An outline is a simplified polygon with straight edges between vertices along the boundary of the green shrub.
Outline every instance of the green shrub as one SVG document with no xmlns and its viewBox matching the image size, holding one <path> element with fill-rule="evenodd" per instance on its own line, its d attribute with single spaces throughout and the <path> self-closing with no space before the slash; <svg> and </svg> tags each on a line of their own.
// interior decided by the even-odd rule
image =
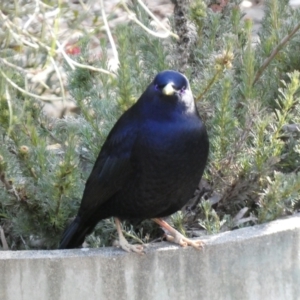
<svg viewBox="0 0 300 300">
<path fill-rule="evenodd" d="M 66 62 L 64 66 L 67 73 L 67 89 L 76 105 L 78 114 L 66 115 L 59 119 L 49 117 L 43 111 L 41 102 L 23 92 L 26 87 L 26 81 L 19 70 L 1 60 L 0 91 L 0 224 L 3 229 L 6 240 L 11 249 L 56 248 L 63 229 L 77 211 L 86 179 L 109 131 L 122 112 L 135 102 L 156 73 L 164 69 L 177 69 L 183 71 L 189 78 L 200 113 L 207 125 L 211 145 L 209 162 L 204 176 L 205 190 L 197 191 L 206 198 L 198 204 L 192 205 L 198 194 L 186 208 L 172 217 L 173 224 L 183 232 L 204 228 L 209 233 L 268 221 L 296 212 L 300 205 L 299 146 L 300 114 L 299 91 L 300 83 L 299 64 L 300 56 L 295 54 L 300 47 L 300 36 L 292 33 L 293 28 L 299 27 L 300 11 L 289 8 L 286 1 L 266 1 L 266 12 L 260 33 L 260 43 L 254 44 L 252 40 L 252 24 L 250 20 L 243 20 L 237 1 L 232 1 L 220 12 L 216 13 L 206 6 L 209 1 L 193 1 L 189 9 L 180 10 L 185 1 L 174 1 L 177 9 L 170 21 L 173 29 L 179 36 L 178 41 L 173 34 L 166 39 L 153 36 L 136 23 L 121 24 L 112 29 L 117 47 L 119 66 L 116 72 L 96 72 L 101 68 L 108 70 L 108 57 L 106 52 L 110 45 L 107 37 L 101 37 L 101 57 L 91 62 L 89 46 L 92 36 L 87 34 L 76 43 L 81 53 L 71 58 L 78 63 L 96 68 L 73 68 Z M 110 245 L 115 234 L 113 222 L 109 220 L 102 220 L 87 241 L 91 246 Z M 142 242 L 148 242 L 161 235 L 148 221 L 135 228 L 126 225 L 127 236 Z M 154 30 L 145 11 L 134 0 L 131 9 L 145 26 Z M 1 49 L 2 57 L 12 64 L 18 65 L 16 58 L 18 48 L 7 51 L 8 47 L 5 43 Z M 53 58 L 50 47 L 45 53 L 45 47 L 40 49 L 46 60 Z M 180 13 L 186 22 L 177 22 Z M 274 50 L 276 55 L 270 58 Z"/>
</svg>

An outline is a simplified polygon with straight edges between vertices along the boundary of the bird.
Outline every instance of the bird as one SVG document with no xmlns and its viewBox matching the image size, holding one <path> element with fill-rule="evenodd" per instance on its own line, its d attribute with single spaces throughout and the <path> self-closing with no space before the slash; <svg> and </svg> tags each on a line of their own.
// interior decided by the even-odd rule
<svg viewBox="0 0 300 300">
<path fill-rule="evenodd" d="M 156 75 L 139 99 L 120 117 L 107 136 L 86 183 L 78 213 L 74 220 L 64 231 L 60 242 L 59 249 L 68 249 L 81 247 L 87 235 L 91 234 L 99 221 L 110 217 L 114 218 L 119 240 L 118 246 L 128 252 L 144 253 L 142 245 L 133 245 L 127 241 L 122 232 L 121 222 L 126 220 L 140 222 L 146 219 L 151 219 L 165 230 L 167 240 L 185 247 L 189 245 L 201 250 L 204 242 L 189 239 L 176 230 L 163 219 L 181 209 L 193 195 L 203 174 L 208 159 L 209 149 L 209 143 L 207 131 L 205 125 L 201 119 L 193 97 L 188 79 L 185 75 L 173 70 L 164 70 Z"/>
</svg>

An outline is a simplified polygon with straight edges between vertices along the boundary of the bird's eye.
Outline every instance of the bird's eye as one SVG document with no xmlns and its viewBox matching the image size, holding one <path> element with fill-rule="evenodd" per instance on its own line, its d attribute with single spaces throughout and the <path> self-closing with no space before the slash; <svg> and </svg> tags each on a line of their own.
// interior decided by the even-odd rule
<svg viewBox="0 0 300 300">
<path fill-rule="evenodd" d="M 181 94 L 182 93 L 186 90 L 186 86 L 183 86 L 180 90 Z"/>
</svg>

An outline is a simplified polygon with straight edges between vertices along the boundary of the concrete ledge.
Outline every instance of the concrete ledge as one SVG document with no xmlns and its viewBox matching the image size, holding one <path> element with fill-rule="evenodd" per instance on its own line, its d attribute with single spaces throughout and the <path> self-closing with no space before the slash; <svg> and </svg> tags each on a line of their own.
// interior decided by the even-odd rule
<svg viewBox="0 0 300 300">
<path fill-rule="evenodd" d="M 76 250 L 30 251 L 0 251 L 0 300 L 59 300 L 96 299 L 165 300 L 206 299 L 213 300 L 232 299 L 247 300 L 300 299 L 300 214 L 291 217 L 258 226 L 250 227 L 205 238 L 206 244 L 204 250 L 198 251 L 191 248 L 182 249 L 167 243 L 162 243 L 148 246 L 146 255 L 129 254 L 114 248 Z"/>
</svg>

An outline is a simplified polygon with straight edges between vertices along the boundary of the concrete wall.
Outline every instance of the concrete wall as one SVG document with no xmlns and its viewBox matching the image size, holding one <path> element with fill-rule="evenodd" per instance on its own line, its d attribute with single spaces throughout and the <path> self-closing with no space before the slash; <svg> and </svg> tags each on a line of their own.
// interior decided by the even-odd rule
<svg viewBox="0 0 300 300">
<path fill-rule="evenodd" d="M 238 230 L 213 236 L 207 238 L 205 248 L 200 251 L 190 248 L 183 249 L 166 243 L 162 243 L 149 246 L 145 255 L 129 254 L 114 248 L 85 250 L 41 251 L 0 251 L 0 300 L 62 300 L 125 299 L 136 300 L 201 299 L 218 300 L 222 299 L 257 300 L 261 299 L 266 300 L 280 299 L 287 300 L 300 299 L 300 214 L 292 217 L 267 224 Z"/>
</svg>

